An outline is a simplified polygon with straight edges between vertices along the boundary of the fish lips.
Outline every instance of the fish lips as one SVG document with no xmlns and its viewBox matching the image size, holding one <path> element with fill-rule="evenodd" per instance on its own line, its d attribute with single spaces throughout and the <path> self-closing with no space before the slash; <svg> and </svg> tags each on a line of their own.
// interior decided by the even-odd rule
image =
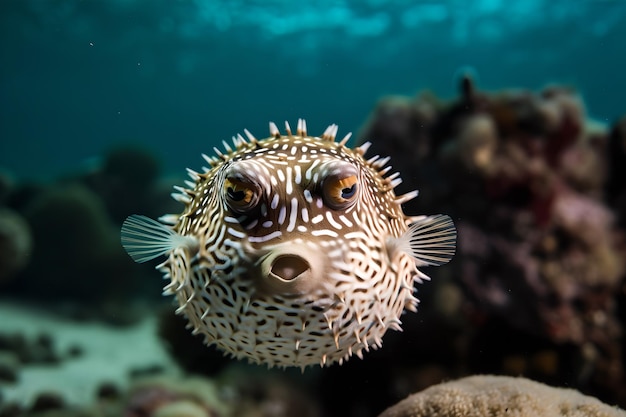
<svg viewBox="0 0 626 417">
<path fill-rule="evenodd" d="M 327 262 L 326 256 L 320 250 L 316 250 L 305 244 L 286 242 L 274 248 L 261 258 L 259 266 L 260 270 L 259 290 L 267 294 L 298 295 L 309 294 L 320 288 Z"/>
</svg>

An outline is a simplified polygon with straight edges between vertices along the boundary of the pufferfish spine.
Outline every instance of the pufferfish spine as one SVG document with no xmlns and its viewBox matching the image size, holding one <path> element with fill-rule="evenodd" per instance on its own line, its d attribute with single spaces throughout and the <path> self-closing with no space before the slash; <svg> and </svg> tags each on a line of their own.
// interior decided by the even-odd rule
<svg viewBox="0 0 626 417">
<path fill-rule="evenodd" d="M 416 311 L 418 302 L 414 295 L 414 284 L 428 278 L 418 267 L 443 265 L 454 256 L 457 232 L 451 219 L 445 215 L 411 217 L 404 214 L 401 205 L 417 196 L 417 190 L 397 197 L 393 190 L 401 181 L 398 173 L 390 174 L 389 159 L 375 156 L 365 160 L 368 143 L 354 149 L 345 146 L 351 135 L 336 142 L 337 125 L 330 125 L 320 137 L 308 136 L 305 120 L 299 119 L 295 135 L 286 122 L 286 135 L 281 134 L 275 123 L 270 123 L 270 137 L 259 140 L 246 130 L 233 138 L 233 147 L 224 142 L 225 151 L 215 150 L 215 157 L 203 155 L 209 166 L 200 173 L 190 170 L 187 188 L 179 187 L 173 197 L 186 206 L 181 214 L 164 216 L 157 221 L 138 215 L 131 215 L 122 226 L 122 245 L 136 262 L 145 262 L 166 254 L 166 260 L 157 267 L 170 282 L 163 293 L 175 295 L 178 305 L 176 312 L 187 317 L 194 333 L 203 335 L 206 344 L 213 344 L 233 357 L 274 366 L 329 365 L 381 346 L 386 329 L 401 330 L 400 317 L 404 310 Z"/>
</svg>

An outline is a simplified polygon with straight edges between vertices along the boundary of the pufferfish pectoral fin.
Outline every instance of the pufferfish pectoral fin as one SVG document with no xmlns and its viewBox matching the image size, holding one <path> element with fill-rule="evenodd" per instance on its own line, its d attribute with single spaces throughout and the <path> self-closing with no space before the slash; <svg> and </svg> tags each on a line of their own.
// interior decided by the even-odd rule
<svg viewBox="0 0 626 417">
<path fill-rule="evenodd" d="M 392 246 L 398 250 L 402 250 L 411 255 L 414 259 L 417 267 L 424 266 L 439 266 L 447 263 L 451 260 L 455 253 L 456 245 L 456 229 L 452 220 L 448 215 L 440 215 L 425 216 L 410 225 L 405 233 L 391 242 Z"/>
<path fill-rule="evenodd" d="M 121 231 L 121 244 L 129 255 L 135 262 L 142 263 L 153 259 L 159 256 L 164 255 L 179 247 L 186 247 L 193 249 L 198 247 L 198 242 L 196 238 L 189 236 L 183 236 L 175 232 L 169 227 L 157 221 L 142 215 L 130 215 L 123 223 Z"/>
</svg>

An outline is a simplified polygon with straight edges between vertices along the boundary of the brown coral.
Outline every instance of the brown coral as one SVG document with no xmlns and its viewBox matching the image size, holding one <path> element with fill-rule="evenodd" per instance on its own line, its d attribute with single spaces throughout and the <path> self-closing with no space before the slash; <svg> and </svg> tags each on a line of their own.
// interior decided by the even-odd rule
<svg viewBox="0 0 626 417">
<path fill-rule="evenodd" d="M 383 412 L 379 417 L 477 417 L 505 415 L 515 417 L 626 417 L 626 412 L 603 403 L 592 397 L 586 396 L 572 389 L 555 388 L 528 379 L 501 376 L 479 375 L 437 385 L 409 397 Z"/>
<path fill-rule="evenodd" d="M 624 220 L 625 195 L 621 173 L 626 165 L 625 129 L 623 120 L 609 133 L 605 127 L 587 119 L 583 101 L 573 89 L 552 85 L 537 93 L 526 90 L 479 92 L 468 77 L 462 81 L 460 97 L 448 103 L 437 103 L 419 135 L 408 127 L 420 121 L 416 113 L 403 112 L 404 117 L 392 120 L 404 128 L 389 124 L 391 119 L 379 117 L 387 100 L 382 100 L 363 131 L 361 141 L 393 131 L 394 143 L 374 140 L 373 147 L 377 152 L 411 159 L 397 169 L 413 180 L 404 187 L 421 190 L 416 212 L 441 211 L 452 212 L 457 219 L 459 241 L 454 282 L 462 284 L 465 297 L 463 315 L 472 326 L 465 329 L 468 355 L 473 372 L 494 372 L 508 369 L 541 370 L 535 377 L 568 383 L 626 404 L 626 392 L 617 387 L 624 386 L 622 355 L 622 332 L 617 303 L 626 268 Z M 517 334 L 528 351 L 537 352 L 544 350 L 557 359 L 557 365 L 536 367 L 524 358 L 522 367 L 515 359 L 521 354 L 514 342 L 502 340 L 501 334 Z M 499 363 L 487 364 L 484 344 L 500 346 Z M 416 108 L 422 98 L 406 99 L 402 108 Z M 416 158 L 410 151 L 416 148 L 429 150 Z"/>
</svg>

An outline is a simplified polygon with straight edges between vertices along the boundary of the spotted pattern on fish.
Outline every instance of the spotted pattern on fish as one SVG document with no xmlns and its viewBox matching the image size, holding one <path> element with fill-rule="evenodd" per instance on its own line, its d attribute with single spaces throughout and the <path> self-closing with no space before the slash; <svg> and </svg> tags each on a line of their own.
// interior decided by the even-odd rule
<svg viewBox="0 0 626 417">
<path fill-rule="evenodd" d="M 247 131 L 233 138 L 233 146 L 224 143 L 225 152 L 215 149 L 216 157 L 204 156 L 209 165 L 202 174 L 189 170 L 191 178 L 187 188 L 180 187 L 174 197 L 186 205 L 182 214 L 162 216 L 160 223 L 136 214 L 128 218 L 122 229 L 122 243 L 130 255 L 140 263 L 165 253 L 167 259 L 158 267 L 170 281 L 163 293 L 175 295 L 179 306 L 175 312 L 187 316 L 195 334 L 203 334 L 206 344 L 212 344 L 235 357 L 269 365 L 288 366 L 327 365 L 381 346 L 383 334 L 389 329 L 401 330 L 400 316 L 405 309 L 415 311 L 419 302 L 414 296 L 414 284 L 428 278 L 416 266 L 441 265 L 450 260 L 454 253 L 456 231 L 449 217 L 445 215 L 410 217 L 403 213 L 401 204 L 415 197 L 417 192 L 396 196 L 393 190 L 401 181 L 397 173 L 389 175 L 388 158 L 364 158 L 368 144 L 352 149 L 346 146 L 349 136 L 336 143 L 337 125 L 330 125 L 320 137 L 307 135 L 305 121 L 299 120 L 296 135 L 287 124 L 285 136 L 270 122 L 270 137 L 259 141 Z"/>
</svg>

